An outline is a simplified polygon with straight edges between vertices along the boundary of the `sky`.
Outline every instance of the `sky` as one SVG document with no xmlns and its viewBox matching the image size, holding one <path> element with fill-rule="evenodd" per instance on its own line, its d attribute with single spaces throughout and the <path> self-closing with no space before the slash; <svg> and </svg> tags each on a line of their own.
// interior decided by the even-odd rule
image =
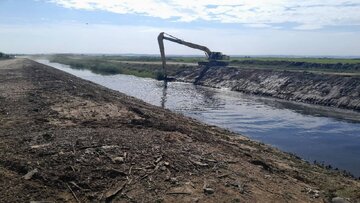
<svg viewBox="0 0 360 203">
<path fill-rule="evenodd" d="M 206 46 L 213 51 L 220 51 L 229 55 L 286 55 L 309 56 L 360 56 L 360 0 L 211 0 L 40 0 L 0 0 L 0 52 L 32 54 L 41 53 L 80 53 L 103 54 L 158 54 L 157 35 L 161 32 L 165 32 L 185 40 Z M 193 49 L 169 42 L 165 42 L 166 54 L 193 55 L 202 55 L 201 51 Z"/>
</svg>

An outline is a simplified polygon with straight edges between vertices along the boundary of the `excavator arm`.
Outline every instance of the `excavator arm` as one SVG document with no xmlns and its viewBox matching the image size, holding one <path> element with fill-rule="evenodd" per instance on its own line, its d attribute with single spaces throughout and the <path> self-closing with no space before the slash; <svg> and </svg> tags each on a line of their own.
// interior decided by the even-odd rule
<svg viewBox="0 0 360 203">
<path fill-rule="evenodd" d="M 162 65 L 164 75 L 165 79 L 167 77 L 166 68 L 166 61 L 164 43 L 164 39 L 173 42 L 187 46 L 191 48 L 197 49 L 205 52 L 206 55 L 209 62 L 199 62 L 199 65 L 203 65 L 210 66 L 215 65 L 220 66 L 224 66 L 228 65 L 228 62 L 218 61 L 219 60 L 229 60 L 229 56 L 224 55 L 220 52 L 213 52 L 208 48 L 204 46 L 185 41 L 168 34 L 163 32 L 161 32 L 158 36 L 158 42 L 160 50 Z"/>
<path fill-rule="evenodd" d="M 187 46 L 191 48 L 198 49 L 204 51 L 208 58 L 210 56 L 212 52 L 211 53 L 210 49 L 204 46 L 196 44 L 182 40 L 166 33 L 162 32 L 161 32 L 158 37 L 159 45 L 161 42 L 162 44 L 164 39 L 170 41 Z"/>
</svg>

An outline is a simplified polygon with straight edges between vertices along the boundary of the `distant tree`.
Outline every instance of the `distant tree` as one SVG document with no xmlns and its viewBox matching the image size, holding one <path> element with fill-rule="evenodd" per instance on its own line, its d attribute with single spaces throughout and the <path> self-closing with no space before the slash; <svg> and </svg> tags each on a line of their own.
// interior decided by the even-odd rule
<svg viewBox="0 0 360 203">
<path fill-rule="evenodd" d="M 10 57 L 10 56 L 4 53 L 0 52 L 0 59 L 9 59 Z"/>
</svg>

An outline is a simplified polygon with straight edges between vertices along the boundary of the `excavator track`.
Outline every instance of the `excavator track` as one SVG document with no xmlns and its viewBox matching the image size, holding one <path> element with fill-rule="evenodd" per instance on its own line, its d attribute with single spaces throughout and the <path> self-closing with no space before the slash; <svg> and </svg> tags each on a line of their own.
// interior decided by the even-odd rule
<svg viewBox="0 0 360 203">
<path fill-rule="evenodd" d="M 198 62 L 198 65 L 203 66 L 228 66 L 229 64 L 229 62 L 223 61 L 202 61 Z"/>
</svg>

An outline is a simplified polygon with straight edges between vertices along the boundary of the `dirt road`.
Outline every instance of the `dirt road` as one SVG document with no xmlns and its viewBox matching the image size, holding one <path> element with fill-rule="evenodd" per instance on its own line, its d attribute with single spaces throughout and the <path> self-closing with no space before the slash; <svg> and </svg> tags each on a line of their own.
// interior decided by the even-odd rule
<svg viewBox="0 0 360 203">
<path fill-rule="evenodd" d="M 317 166 L 310 165 L 294 156 L 219 128 L 203 124 L 197 121 L 145 103 L 139 100 L 108 89 L 44 65 L 25 59 L 0 61 L 0 202 L 20 202 L 39 201 L 62 202 L 243 202 L 321 202 L 328 201 L 337 196 L 348 198 L 353 202 L 360 201 L 360 183 L 335 172 L 329 171 Z"/>
</svg>

